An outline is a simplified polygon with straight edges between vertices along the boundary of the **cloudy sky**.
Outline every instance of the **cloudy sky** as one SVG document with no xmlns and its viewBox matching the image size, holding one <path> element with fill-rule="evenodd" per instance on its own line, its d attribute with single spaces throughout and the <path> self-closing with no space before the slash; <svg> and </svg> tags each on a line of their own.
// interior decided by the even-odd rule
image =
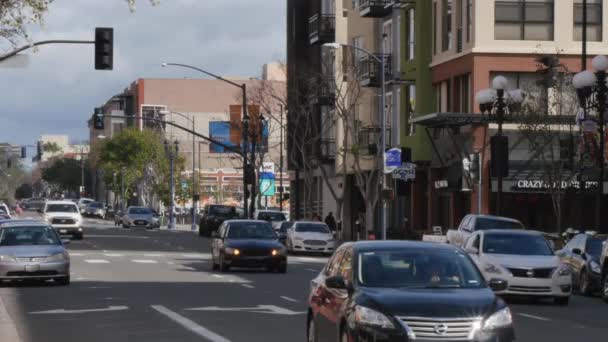
<svg viewBox="0 0 608 342">
<path fill-rule="evenodd" d="M 0 141 L 18 144 L 33 144 L 41 134 L 68 134 L 72 140 L 88 139 L 86 121 L 95 106 L 122 90 L 137 78 L 151 77 L 174 78 L 190 77 L 197 78 L 202 75 L 179 68 L 160 68 L 161 61 L 171 61 L 199 66 L 218 74 L 234 76 L 260 76 L 262 64 L 275 60 L 283 60 L 285 52 L 285 0 L 161 0 L 158 6 L 150 6 L 148 0 L 138 0 L 137 10 L 131 14 L 125 0 L 54 0 L 43 27 L 32 27 L 32 40 L 62 39 L 94 40 L 94 27 L 115 27 L 114 71 L 94 71 L 93 45 L 60 45 L 41 47 L 30 55 L 27 67 L 17 68 L 0 63 L 0 97 L 2 105 L 0 111 Z"/>
</svg>

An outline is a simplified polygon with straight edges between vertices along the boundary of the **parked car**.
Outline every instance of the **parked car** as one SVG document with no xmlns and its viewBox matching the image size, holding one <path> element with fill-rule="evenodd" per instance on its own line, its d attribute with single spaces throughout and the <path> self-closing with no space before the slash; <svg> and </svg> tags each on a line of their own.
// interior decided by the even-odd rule
<svg viewBox="0 0 608 342">
<path fill-rule="evenodd" d="M 92 217 L 97 217 L 103 219 L 105 219 L 106 215 L 106 209 L 104 204 L 99 202 L 92 202 L 87 205 L 87 206 L 84 211 L 83 216 Z"/>
<path fill-rule="evenodd" d="M 11 212 L 10 209 L 7 204 L 4 203 L 0 203 L 0 213 L 3 213 L 9 216 L 9 217 L 11 216 Z"/>
<path fill-rule="evenodd" d="M 486 215 L 477 215 L 472 214 L 464 216 L 457 230 L 448 230 L 447 235 L 447 243 L 461 247 L 465 246 L 470 236 L 475 232 L 480 230 L 499 229 L 524 229 L 524 225 L 520 221 L 510 218 Z"/>
<path fill-rule="evenodd" d="M 332 254 L 337 245 L 333 234 L 325 223 L 321 222 L 305 221 L 296 221 L 290 229 L 288 229 L 286 242 L 289 253 L 306 252 Z"/>
<path fill-rule="evenodd" d="M 36 279 L 34 280 L 53 280 L 61 285 L 70 285 L 70 259 L 67 251 L 63 246 L 70 241 L 62 241 L 54 228 L 45 222 L 25 220 L 9 220 L 0 223 L 0 281 L 8 280 L 13 281 Z"/>
<path fill-rule="evenodd" d="M 234 219 L 238 218 L 236 207 L 225 205 L 217 205 L 207 205 L 204 207 L 202 215 L 199 221 L 199 236 L 203 236 L 210 237 L 214 231 L 217 231 L 219 227 L 225 220 Z"/>
<path fill-rule="evenodd" d="M 84 213 L 86 207 L 91 203 L 96 201 L 94 199 L 86 198 L 80 198 L 77 203 L 78 206 L 81 213 Z"/>
<path fill-rule="evenodd" d="M 604 301 L 608 303 L 608 241 L 603 243 L 602 252 L 601 252 L 599 260 L 601 272 L 601 287 L 600 287 Z"/>
<path fill-rule="evenodd" d="M 220 226 L 218 230 L 212 233 L 213 238 L 212 243 L 212 266 L 213 270 L 228 271 L 230 267 L 264 267 L 269 271 L 277 271 L 284 274 L 287 270 L 287 255 L 285 247 L 278 241 L 278 237 L 268 222 L 256 220 L 226 220 Z"/>
<path fill-rule="evenodd" d="M 254 214 L 254 219 L 259 220 L 270 222 L 275 230 L 279 228 L 281 222 L 287 221 L 287 217 L 283 212 L 276 210 L 256 210 Z"/>
<path fill-rule="evenodd" d="M 158 214 L 153 210 L 147 207 L 129 206 L 122 218 L 122 227 L 125 228 L 138 227 L 145 228 L 149 229 L 160 228 L 160 218 Z"/>
<path fill-rule="evenodd" d="M 71 201 L 47 201 L 42 211 L 41 211 L 46 222 L 52 225 L 57 230 L 60 235 L 70 235 L 75 239 L 82 240 L 84 235 L 82 225 L 83 220 L 77 205 Z"/>
<path fill-rule="evenodd" d="M 557 305 L 568 305 L 572 290 L 572 276 L 570 268 L 567 264 L 562 263 L 552 250 L 548 242 L 541 232 L 520 230 L 501 229 L 499 230 L 486 230 L 476 231 L 468 241 L 465 249 L 476 263 L 482 272 L 486 279 L 498 278 L 507 281 L 508 287 L 499 294 L 510 295 L 517 295 L 552 298 Z"/>
<path fill-rule="evenodd" d="M 581 294 L 586 295 L 590 295 L 595 291 L 601 289 L 601 270 L 599 260 L 603 244 L 606 240 L 608 236 L 602 235 L 577 234 L 573 239 L 568 242 L 564 248 L 556 252 L 562 262 L 570 266 L 572 273 L 573 286 L 578 289 Z"/>
<path fill-rule="evenodd" d="M 105 219 L 110 219 L 114 218 L 115 214 L 115 210 L 113 206 L 111 205 L 106 205 L 105 208 Z"/>
<path fill-rule="evenodd" d="M 365 241 L 341 245 L 324 268 L 311 283 L 307 314 L 307 341 L 490 341 L 513 342 L 515 337 L 511 311 L 502 299 L 496 296 L 494 291 L 506 288 L 506 282 L 499 279 L 485 280 L 475 265 L 462 249 L 445 244 L 405 241 Z"/>
<path fill-rule="evenodd" d="M 279 241 L 285 245 L 286 247 L 287 236 L 288 230 L 293 227 L 294 221 L 283 221 L 285 222 L 281 222 L 279 229 L 275 231 L 277 233 L 279 237 Z"/>
</svg>

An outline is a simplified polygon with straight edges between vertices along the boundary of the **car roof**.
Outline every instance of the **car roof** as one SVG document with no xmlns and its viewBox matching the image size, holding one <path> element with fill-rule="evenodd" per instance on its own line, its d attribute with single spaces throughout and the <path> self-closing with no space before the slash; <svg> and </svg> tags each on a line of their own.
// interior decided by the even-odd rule
<svg viewBox="0 0 608 342">
<path fill-rule="evenodd" d="M 29 226 L 36 225 L 48 227 L 51 226 L 46 222 L 41 220 L 31 219 L 8 219 L 6 220 L 0 220 L 0 228 L 9 227 Z"/>
<path fill-rule="evenodd" d="M 302 223 L 309 224 L 318 224 L 327 225 L 326 223 L 319 221 L 294 221 L 294 224 L 298 224 Z"/>
<path fill-rule="evenodd" d="M 518 220 L 513 218 L 504 217 L 500 216 L 488 215 L 473 214 L 469 215 L 472 216 L 476 218 L 486 218 L 496 220 L 504 221 L 522 223 Z"/>
<path fill-rule="evenodd" d="M 241 219 L 234 219 L 230 220 L 226 220 L 223 222 L 230 223 L 240 223 L 238 222 L 244 223 L 248 222 L 253 223 L 261 223 L 268 224 L 268 222 L 263 220 L 242 219 Z"/>
<path fill-rule="evenodd" d="M 385 240 L 383 241 L 365 241 L 351 242 L 343 244 L 344 247 L 352 246 L 356 251 L 361 252 L 383 250 L 387 250 L 402 249 L 407 250 L 408 248 L 413 249 L 435 249 L 459 251 L 461 248 L 448 244 L 442 244 L 434 242 L 402 240 Z"/>
<path fill-rule="evenodd" d="M 488 230 L 479 230 L 484 234 L 500 234 L 521 235 L 529 235 L 540 236 L 544 236 L 543 232 L 532 230 L 510 229 L 490 229 Z"/>
<path fill-rule="evenodd" d="M 75 203 L 71 201 L 67 200 L 50 200 L 52 201 L 47 201 L 46 204 L 69 204 L 74 205 Z"/>
</svg>

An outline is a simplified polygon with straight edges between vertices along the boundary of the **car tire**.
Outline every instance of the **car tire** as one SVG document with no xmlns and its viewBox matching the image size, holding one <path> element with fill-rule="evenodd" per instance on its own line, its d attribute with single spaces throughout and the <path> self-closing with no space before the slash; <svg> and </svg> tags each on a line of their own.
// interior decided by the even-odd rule
<svg viewBox="0 0 608 342">
<path fill-rule="evenodd" d="M 310 317 L 308 322 L 307 333 L 307 341 L 310 342 L 317 342 L 316 329 L 316 328 L 313 317 Z"/>
<path fill-rule="evenodd" d="M 219 264 L 219 271 L 223 273 L 228 272 L 230 267 L 224 262 L 224 260 L 223 256 L 220 255 Z"/>
<path fill-rule="evenodd" d="M 122 227 L 126 229 L 131 228 L 129 226 L 123 223 L 122 226 Z"/>
<path fill-rule="evenodd" d="M 569 303 L 570 297 L 568 296 L 566 297 L 554 297 L 554 302 L 556 305 L 563 306 L 567 306 Z"/>
<path fill-rule="evenodd" d="M 590 296 L 592 293 L 592 291 L 586 270 L 582 270 L 580 274 L 578 282 L 579 293 L 585 296 Z"/>
<path fill-rule="evenodd" d="M 287 264 L 285 263 L 286 264 L 281 264 L 277 267 L 277 271 L 280 273 L 287 273 Z"/>
<path fill-rule="evenodd" d="M 83 240 L 84 236 L 83 233 L 79 233 L 79 234 L 74 235 L 74 239 L 77 240 Z"/>
<path fill-rule="evenodd" d="M 71 281 L 70 280 L 70 276 L 66 276 L 64 277 L 63 277 L 55 279 L 58 285 L 63 286 L 69 286 Z"/>
</svg>

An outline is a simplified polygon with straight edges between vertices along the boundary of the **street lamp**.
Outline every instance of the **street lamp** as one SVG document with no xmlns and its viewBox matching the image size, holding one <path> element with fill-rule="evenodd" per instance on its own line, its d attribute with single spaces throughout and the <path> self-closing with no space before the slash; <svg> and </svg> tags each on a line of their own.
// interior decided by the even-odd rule
<svg viewBox="0 0 608 342">
<path fill-rule="evenodd" d="M 595 110 L 596 116 L 595 120 L 598 127 L 600 138 L 598 163 L 599 171 L 596 193 L 596 208 L 595 223 L 597 231 L 602 229 L 601 223 L 605 162 L 605 133 L 605 119 L 604 115 L 607 108 L 608 87 L 607 83 L 608 57 L 600 55 L 595 57 L 592 61 L 592 65 L 596 72 L 586 70 L 576 74 L 573 78 L 572 82 L 577 91 L 578 98 L 581 106 L 585 114 L 584 120 L 588 120 L 587 114 L 591 110 Z"/>
<path fill-rule="evenodd" d="M 495 151 L 497 155 L 492 155 L 493 170 L 497 177 L 497 188 L 496 215 L 501 215 L 503 184 L 503 178 L 505 170 L 508 170 L 508 137 L 503 136 L 502 127 L 505 115 L 510 115 L 518 111 L 526 96 L 525 92 L 519 89 L 507 91 L 508 81 L 504 76 L 496 76 L 492 82 L 492 88 L 479 91 L 476 95 L 476 102 L 479 104 L 481 112 L 495 118 L 498 125 L 498 130 L 496 135 L 492 138 L 491 143 L 493 154 Z"/>
<path fill-rule="evenodd" d="M 195 199 L 196 195 L 195 184 L 196 154 L 196 143 L 194 134 L 196 129 L 195 124 L 195 116 L 189 117 L 184 114 L 177 112 L 167 110 L 163 110 L 159 113 L 162 115 L 176 114 L 176 115 L 180 116 L 188 121 L 192 124 L 192 184 L 191 195 L 192 201 L 191 228 L 192 232 L 197 230 L 196 219 L 197 206 L 197 202 Z"/>
<path fill-rule="evenodd" d="M 342 46 L 354 49 L 355 50 L 360 51 L 368 55 L 380 64 L 381 100 L 380 106 L 381 134 L 379 166 L 379 171 L 380 175 L 379 180 L 379 194 L 382 194 L 385 186 L 384 173 L 384 161 L 386 149 L 386 95 L 385 72 L 385 43 L 382 44 L 382 58 L 365 49 L 356 46 L 334 42 L 335 43 L 325 43 L 323 46 L 334 49 L 338 49 Z M 380 214 L 381 236 L 382 241 L 386 239 L 387 226 L 386 228 L 387 205 L 386 201 L 382 200 L 382 209 Z M 383 35 L 383 39 L 386 39 L 386 35 Z"/>
<path fill-rule="evenodd" d="M 164 144 L 167 155 L 170 161 L 170 211 L 169 216 L 168 229 L 172 230 L 176 228 L 175 215 L 174 216 L 175 204 L 175 193 L 174 170 L 174 163 L 179 151 L 179 143 L 176 139 L 174 143 L 175 148 L 173 149 L 170 145 L 169 141 L 165 140 Z"/>
<path fill-rule="evenodd" d="M 248 199 L 248 194 L 246 190 L 247 186 L 247 177 L 245 177 L 248 166 L 247 156 L 248 152 L 248 120 L 249 120 L 247 104 L 247 100 L 246 83 L 238 84 L 222 77 L 206 71 L 200 68 L 184 64 L 163 62 L 161 64 L 162 67 L 173 66 L 183 67 L 197 71 L 234 86 L 240 88 L 242 92 L 242 97 L 243 117 L 242 121 L 243 125 L 242 137 L 243 143 L 243 183 L 244 189 L 243 206 L 245 217 L 249 217 L 247 205 Z"/>
</svg>

